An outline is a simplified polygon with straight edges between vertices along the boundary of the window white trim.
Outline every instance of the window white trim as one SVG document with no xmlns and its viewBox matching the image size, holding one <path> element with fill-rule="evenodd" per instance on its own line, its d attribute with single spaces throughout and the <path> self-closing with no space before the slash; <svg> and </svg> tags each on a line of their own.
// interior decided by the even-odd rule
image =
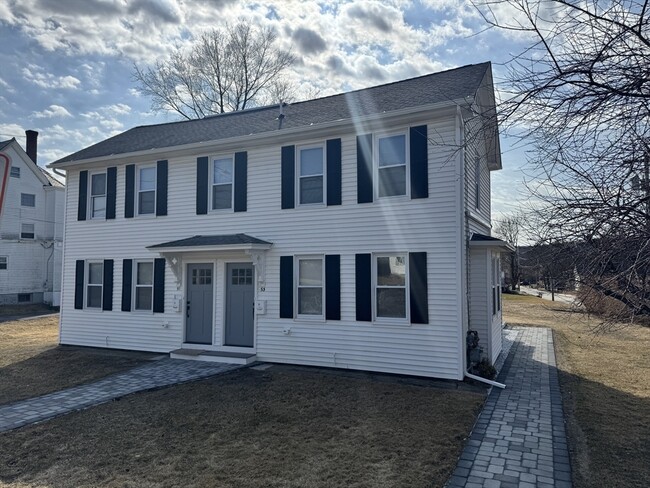
<svg viewBox="0 0 650 488">
<path fill-rule="evenodd" d="M 141 259 L 139 260 L 133 260 L 132 273 L 132 304 L 131 311 L 139 313 L 153 313 L 154 282 L 155 265 L 153 260 L 149 259 Z M 137 294 L 138 288 L 151 288 L 151 305 L 149 309 L 137 308 L 137 300 L 138 296 Z M 151 264 L 151 284 L 138 284 L 138 265 L 143 263 Z"/>
<path fill-rule="evenodd" d="M 23 240 L 35 240 L 36 236 L 35 229 L 35 224 L 33 223 L 27 223 L 23 222 L 22 224 L 21 222 L 20 235 L 20 239 Z M 25 230 L 25 226 L 31 226 L 31 233 L 29 230 Z M 31 237 L 27 236 L 24 235 L 27 234 L 31 234 Z"/>
<path fill-rule="evenodd" d="M 409 256 L 408 252 L 388 252 L 384 253 L 372 253 L 372 274 L 371 278 L 372 288 L 372 309 L 373 323 L 379 325 L 391 325 L 410 326 L 410 297 L 409 274 Z M 405 317 L 379 317 L 377 309 L 377 288 L 397 288 L 405 290 Z M 378 259 L 383 257 L 400 257 L 404 259 L 405 271 L 405 282 L 403 286 L 387 286 L 385 285 L 379 286 L 377 282 L 377 263 Z"/>
<path fill-rule="evenodd" d="M 35 208 L 36 206 L 36 195 L 31 193 L 25 193 L 21 192 L 21 199 L 20 203 L 21 207 L 31 208 Z M 31 197 L 33 203 L 34 204 L 30 205 L 24 202 L 24 200 L 27 196 L 27 198 Z"/>
<path fill-rule="evenodd" d="M 234 154 L 223 154 L 221 155 L 214 155 L 209 158 L 209 203 L 208 207 L 210 212 L 234 212 L 235 182 L 235 158 Z M 232 175 L 230 183 L 224 183 L 214 184 L 214 162 L 217 160 L 225 160 L 229 159 L 231 163 Z M 231 196 L 230 207 L 226 208 L 214 208 L 214 188 L 217 186 L 226 186 L 231 185 Z"/>
<path fill-rule="evenodd" d="M 379 200 L 401 198 L 410 198 L 411 192 L 410 169 L 410 145 L 409 130 L 405 128 L 401 130 L 386 132 L 378 132 L 373 134 L 373 148 L 372 152 L 373 176 L 373 193 L 375 201 Z M 405 164 L 382 166 L 382 169 L 394 168 L 404 166 L 405 168 L 405 194 L 401 195 L 387 196 L 379 196 L 379 140 L 394 136 L 404 136 L 405 140 Z"/>
<path fill-rule="evenodd" d="M 6 256 L 0 256 L 0 270 L 7 270 L 8 268 L 8 257 Z"/>
<path fill-rule="evenodd" d="M 106 171 L 95 171 L 89 173 L 88 178 L 88 188 L 87 192 L 88 198 L 88 207 L 87 212 L 89 219 L 94 220 L 106 220 L 107 194 L 107 184 L 108 184 Z M 93 176 L 100 175 L 102 174 L 105 175 L 104 193 L 101 195 L 93 196 L 92 191 L 92 182 Z M 94 216 L 94 199 L 103 196 L 105 202 L 104 209 L 104 216 Z"/>
<path fill-rule="evenodd" d="M 294 284 L 293 288 L 294 296 L 294 316 L 296 319 L 317 321 L 321 322 L 325 320 L 325 257 L 322 253 L 315 255 L 302 255 L 294 256 Z M 321 288 L 321 314 L 300 314 L 299 291 L 302 288 Z M 300 260 L 321 260 L 321 287 L 313 285 L 300 285 L 300 279 L 299 275 L 300 269 Z"/>
<path fill-rule="evenodd" d="M 10 169 L 10 177 L 19 178 L 21 177 L 21 168 L 18 166 L 16 166 L 12 165 Z"/>
<path fill-rule="evenodd" d="M 327 162 L 326 145 L 323 141 L 318 143 L 306 144 L 300 145 L 295 147 L 295 170 L 296 174 L 295 179 L 295 184 L 296 206 L 303 206 L 307 207 L 312 206 L 321 206 L 326 205 L 327 174 Z M 301 150 L 317 149 L 318 148 L 322 150 L 322 172 L 319 174 L 301 176 Z M 301 182 L 303 178 L 315 177 L 320 175 L 322 178 L 322 197 L 320 202 L 306 203 L 301 203 Z"/>
<path fill-rule="evenodd" d="M 143 216 L 147 217 L 156 215 L 157 191 L 157 164 L 148 164 L 136 166 L 135 191 L 135 202 L 136 212 L 135 212 L 137 216 Z M 145 169 L 150 169 L 153 168 L 155 172 L 154 183 L 154 190 L 140 190 L 141 171 Z M 145 193 L 148 192 L 154 192 L 154 207 L 152 212 L 145 213 L 141 213 L 140 204 L 140 193 Z"/>
<path fill-rule="evenodd" d="M 103 260 L 89 260 L 85 262 L 84 283 L 84 299 L 83 308 L 91 310 L 103 310 L 103 295 L 104 273 L 104 264 Z M 100 303 L 98 307 L 92 307 L 88 305 L 88 301 L 89 295 L 88 290 L 90 286 L 98 288 L 101 290 L 100 297 Z M 90 283 L 90 264 L 100 264 L 102 272 L 102 276 L 101 283 Z"/>
</svg>

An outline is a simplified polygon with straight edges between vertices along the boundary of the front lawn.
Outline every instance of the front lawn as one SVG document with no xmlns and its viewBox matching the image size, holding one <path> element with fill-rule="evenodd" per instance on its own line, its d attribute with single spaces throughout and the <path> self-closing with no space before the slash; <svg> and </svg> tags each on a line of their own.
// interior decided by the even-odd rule
<svg viewBox="0 0 650 488">
<path fill-rule="evenodd" d="M 575 488 L 650 487 L 650 361 L 650 328 L 628 325 L 611 332 L 595 335 L 597 321 L 584 313 L 572 310 L 570 306 L 533 297 L 503 295 L 504 320 L 511 325 L 549 327 L 553 329 L 559 374 L 567 423 Z"/>
<path fill-rule="evenodd" d="M 143 362 L 152 355 L 101 350 L 91 348 L 63 347 L 57 346 L 58 338 L 58 315 L 7 322 L 0 322 L 0 405 L 44 394 L 97 379 L 104 376 L 131 368 Z"/>
<path fill-rule="evenodd" d="M 0 482 L 9 486 L 108 487 L 185 487 L 189 486 L 242 487 L 441 487 L 451 473 L 484 398 L 484 392 L 436 388 L 434 382 L 387 376 L 275 365 L 267 371 L 244 369 L 224 376 L 135 395 L 0 436 Z"/>
</svg>

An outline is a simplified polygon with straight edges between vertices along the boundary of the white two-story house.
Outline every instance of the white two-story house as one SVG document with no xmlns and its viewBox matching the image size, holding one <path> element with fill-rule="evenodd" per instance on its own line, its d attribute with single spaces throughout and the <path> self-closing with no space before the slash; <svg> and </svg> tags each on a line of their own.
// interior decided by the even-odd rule
<svg viewBox="0 0 650 488">
<path fill-rule="evenodd" d="M 245 362 L 253 360 L 378 371 L 461 380 L 466 370 L 465 338 L 468 329 L 478 329 L 485 356 L 494 361 L 502 348 L 498 254 L 503 243 L 490 237 L 490 172 L 501 167 L 490 63 L 484 63 L 347 93 L 297 103 L 257 108 L 195 120 L 136 127 L 51 164 L 67 172 L 65 243 L 60 343 L 171 353 L 176 357 Z"/>
<path fill-rule="evenodd" d="M 27 131 L 27 154 L 15 139 L 0 142 L 0 164 L 4 172 L 0 177 L 0 305 L 44 303 L 53 306 L 59 306 L 60 302 L 63 238 L 65 186 L 36 163 L 37 131 Z"/>
</svg>

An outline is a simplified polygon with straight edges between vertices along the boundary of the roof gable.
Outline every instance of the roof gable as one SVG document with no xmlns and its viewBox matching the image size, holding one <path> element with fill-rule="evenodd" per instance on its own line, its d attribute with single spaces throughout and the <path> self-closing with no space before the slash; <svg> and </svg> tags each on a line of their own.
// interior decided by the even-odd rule
<svg viewBox="0 0 650 488">
<path fill-rule="evenodd" d="M 339 121 L 439 103 L 473 99 L 491 66 L 489 62 L 459 68 L 359 90 L 301 102 L 283 105 L 283 120 L 278 120 L 279 106 L 275 105 L 222 114 L 199 119 L 136 127 L 58 160 L 52 165 L 148 150 L 174 147 L 189 144 L 221 140 L 250 135 L 276 132 L 282 129 L 291 129 L 316 126 L 323 123 Z"/>
<path fill-rule="evenodd" d="M 9 140 L 0 142 L 0 151 L 5 151 L 10 148 L 14 150 L 27 166 L 42 183 L 45 186 L 50 186 L 63 188 L 65 185 L 60 182 L 49 173 L 48 171 L 34 163 L 24 150 L 21 145 L 17 142 L 15 138 Z"/>
</svg>

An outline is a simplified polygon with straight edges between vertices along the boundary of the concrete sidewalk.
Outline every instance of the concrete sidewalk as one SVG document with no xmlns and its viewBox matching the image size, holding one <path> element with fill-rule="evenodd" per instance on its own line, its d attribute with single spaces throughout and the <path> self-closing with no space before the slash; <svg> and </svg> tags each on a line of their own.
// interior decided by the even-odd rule
<svg viewBox="0 0 650 488">
<path fill-rule="evenodd" d="M 571 470 L 566 438 L 563 412 L 554 352 L 552 330 L 545 328 L 524 327 L 510 329 L 517 332 L 517 337 L 497 380 L 506 384 L 506 389 L 492 389 L 454 471 L 446 486 L 450 487 L 483 488 L 571 488 Z"/>
<path fill-rule="evenodd" d="M 547 300 L 551 301 L 553 299 L 553 295 L 549 292 L 545 290 L 540 290 L 533 288 L 522 286 L 520 286 L 520 293 L 528 295 L 537 296 L 541 293 L 541 298 Z M 562 303 L 571 304 L 575 303 L 575 296 L 567 294 L 557 293 L 557 291 L 554 295 L 555 301 Z"/>
<path fill-rule="evenodd" d="M 243 365 L 172 359 L 164 359 L 136 367 L 128 371 L 112 375 L 94 382 L 73 387 L 45 395 L 0 406 L 0 433 L 99 404 L 136 392 L 150 390 L 203 378 L 232 371 L 243 367 Z"/>
</svg>

